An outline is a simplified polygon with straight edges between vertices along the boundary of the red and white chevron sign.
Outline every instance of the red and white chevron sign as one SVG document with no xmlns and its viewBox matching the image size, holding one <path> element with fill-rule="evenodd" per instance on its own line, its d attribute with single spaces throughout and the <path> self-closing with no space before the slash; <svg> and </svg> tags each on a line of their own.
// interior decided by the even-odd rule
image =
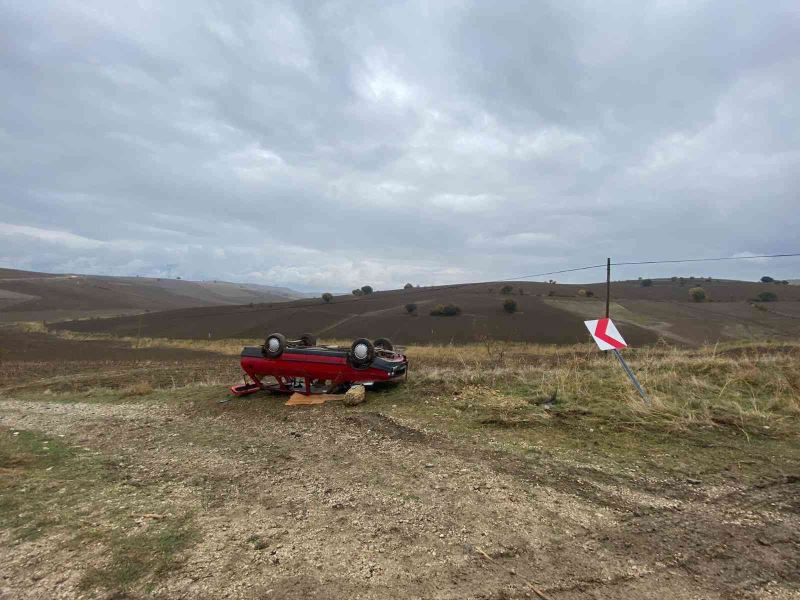
<svg viewBox="0 0 800 600">
<path fill-rule="evenodd" d="M 590 332 L 595 342 L 601 350 L 619 350 L 628 346 L 612 321 L 608 318 L 602 318 L 604 319 L 585 321 L 585 325 Z"/>
</svg>

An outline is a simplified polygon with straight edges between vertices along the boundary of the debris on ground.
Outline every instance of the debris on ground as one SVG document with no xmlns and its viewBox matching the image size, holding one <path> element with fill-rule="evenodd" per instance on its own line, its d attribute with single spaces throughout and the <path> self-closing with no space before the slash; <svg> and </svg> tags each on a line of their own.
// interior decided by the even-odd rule
<svg viewBox="0 0 800 600">
<path fill-rule="evenodd" d="M 305 405 L 316 405 L 323 404 L 329 401 L 346 399 L 344 394 L 312 394 L 308 395 L 295 392 L 291 395 L 289 400 L 284 404 L 288 406 Z"/>
</svg>

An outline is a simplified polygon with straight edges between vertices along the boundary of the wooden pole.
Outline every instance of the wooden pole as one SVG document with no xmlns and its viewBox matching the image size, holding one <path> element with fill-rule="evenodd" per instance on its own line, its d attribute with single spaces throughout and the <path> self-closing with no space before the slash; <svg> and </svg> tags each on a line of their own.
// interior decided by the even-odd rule
<svg viewBox="0 0 800 600">
<path fill-rule="evenodd" d="M 610 302 L 611 280 L 611 261 L 610 256 L 607 260 L 607 274 L 606 297 L 606 302 L 605 317 L 608 318 L 610 317 Z"/>
</svg>

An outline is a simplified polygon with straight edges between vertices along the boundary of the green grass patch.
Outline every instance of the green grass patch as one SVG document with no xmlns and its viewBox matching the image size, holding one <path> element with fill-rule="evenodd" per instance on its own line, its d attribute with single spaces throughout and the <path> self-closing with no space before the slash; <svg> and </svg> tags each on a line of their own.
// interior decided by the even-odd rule
<svg viewBox="0 0 800 600">
<path fill-rule="evenodd" d="M 48 529 L 63 522 L 71 504 L 75 499 L 78 491 L 72 484 L 81 451 L 62 442 L 59 438 L 31 432 L 0 428 L 0 522 L 11 531 L 13 540 L 20 542 L 35 539 L 42 536 Z"/>
<path fill-rule="evenodd" d="M 153 524 L 144 531 L 132 533 L 116 530 L 112 532 L 106 541 L 111 558 L 105 566 L 88 569 L 81 580 L 81 587 L 86 590 L 98 588 L 115 591 L 126 591 L 142 580 L 148 580 L 144 588 L 149 588 L 160 578 L 168 574 L 176 568 L 180 561 L 180 553 L 187 548 L 197 539 L 198 535 L 192 523 L 192 516 L 187 514 L 179 518 Z"/>
</svg>

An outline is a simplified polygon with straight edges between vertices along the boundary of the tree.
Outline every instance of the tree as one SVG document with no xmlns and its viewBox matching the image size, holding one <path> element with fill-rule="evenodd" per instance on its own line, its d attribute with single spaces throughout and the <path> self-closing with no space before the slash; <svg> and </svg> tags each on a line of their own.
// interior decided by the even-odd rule
<svg viewBox="0 0 800 600">
<path fill-rule="evenodd" d="M 763 283 L 770 283 L 774 282 L 774 278 L 773 278 L 769 276 L 764 276 L 759 280 Z"/>
<path fill-rule="evenodd" d="M 448 303 L 450 304 L 441 304 L 436 306 L 430 313 L 431 316 L 458 316 L 461 312 L 461 308 L 456 305 Z"/>
<path fill-rule="evenodd" d="M 410 283 L 406 283 L 404 286 L 404 289 L 408 290 L 409 289 L 413 289 L 414 285 Z"/>
<path fill-rule="evenodd" d="M 360 296 L 364 294 L 363 293 L 362 290 L 357 288 L 357 289 L 352 290 L 352 294 L 356 296 Z"/>
<path fill-rule="evenodd" d="M 689 290 L 689 296 L 690 300 L 699 303 L 707 301 L 707 293 L 703 288 L 699 287 L 694 287 Z"/>
<path fill-rule="evenodd" d="M 765 291 L 759 293 L 757 297 L 758 301 L 763 302 L 773 302 L 778 300 L 778 295 L 773 292 L 769 291 Z"/>
<path fill-rule="evenodd" d="M 408 314 L 414 314 L 417 310 L 417 304 L 413 303 L 409 303 L 405 305 L 405 309 Z"/>
<path fill-rule="evenodd" d="M 653 285 L 653 281 L 650 279 L 643 279 L 640 281 L 640 285 L 643 287 L 650 287 Z"/>
<path fill-rule="evenodd" d="M 503 303 L 503 310 L 509 314 L 513 314 L 517 309 L 517 302 L 511 298 L 507 298 Z"/>
<path fill-rule="evenodd" d="M 673 282 L 677 282 L 678 280 L 677 276 L 673 276 L 669 279 Z"/>
<path fill-rule="evenodd" d="M 373 288 L 369 285 L 365 285 L 361 287 L 361 290 L 365 296 L 366 295 L 373 293 Z"/>
<path fill-rule="evenodd" d="M 506 295 L 511 294 L 513 290 L 512 286 L 507 284 L 503 286 L 500 290 L 502 294 Z"/>
<path fill-rule="evenodd" d="M 321 296 L 324 301 L 324 302 L 329 303 L 332 301 L 333 297 L 333 295 L 329 293 L 323 293 L 322 296 Z"/>
</svg>

